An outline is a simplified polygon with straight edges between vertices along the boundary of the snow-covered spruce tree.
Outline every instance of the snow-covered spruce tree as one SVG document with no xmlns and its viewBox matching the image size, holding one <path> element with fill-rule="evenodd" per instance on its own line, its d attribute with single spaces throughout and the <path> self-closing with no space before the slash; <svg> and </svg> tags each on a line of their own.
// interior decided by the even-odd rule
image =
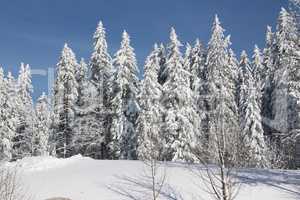
<svg viewBox="0 0 300 200">
<path fill-rule="evenodd" d="M 238 102 L 239 118 L 240 122 L 245 118 L 243 110 L 243 106 L 246 101 L 248 93 L 250 83 L 249 81 L 251 80 L 252 76 L 252 69 L 251 64 L 248 57 L 247 53 L 244 51 L 242 51 L 240 58 L 240 60 L 238 72 L 238 90 L 237 94 Z"/>
<path fill-rule="evenodd" d="M 113 138 L 115 138 L 110 131 L 112 122 L 111 107 L 111 101 L 113 76 L 113 69 L 112 60 L 108 52 L 106 38 L 106 34 L 105 29 L 101 21 L 100 21 L 94 35 L 94 51 L 91 58 L 90 66 L 91 70 L 91 74 L 90 81 L 94 89 L 96 94 L 92 94 L 91 99 L 91 104 L 92 112 L 89 113 L 89 117 L 91 122 L 92 127 L 95 127 L 95 129 L 99 129 L 97 139 L 98 143 L 99 153 L 96 157 L 103 159 L 110 159 L 114 157 L 113 146 Z"/>
<path fill-rule="evenodd" d="M 240 82 L 240 99 L 239 103 L 240 119 L 240 147 L 239 160 L 241 166 L 260 167 L 268 166 L 265 156 L 266 152 L 266 145 L 264 139 L 264 134 L 262 126 L 262 122 L 260 104 L 260 98 L 261 94 L 260 87 L 256 84 L 254 76 L 252 74 L 252 68 L 249 63 L 247 56 L 247 54 L 243 51 L 241 58 L 239 78 Z"/>
<path fill-rule="evenodd" d="M 206 90 L 205 85 L 206 80 L 205 79 L 205 58 L 206 60 L 205 50 L 199 39 L 197 39 L 193 48 L 192 48 L 188 46 L 186 48 L 186 53 L 184 61 L 184 67 L 189 73 L 190 71 L 190 89 L 193 91 L 196 102 L 196 110 L 200 118 L 204 121 L 205 121 L 203 113 L 202 111 L 205 110 L 205 105 L 203 100 L 203 96 Z M 205 123 L 204 123 L 200 125 L 202 133 L 208 132 L 207 131 L 207 127 Z"/>
<path fill-rule="evenodd" d="M 205 66 L 205 62 L 206 54 L 204 46 L 202 44 L 199 39 L 197 39 L 194 46 L 191 51 L 190 59 L 190 63 L 189 70 L 191 74 L 191 79 L 190 81 L 191 89 L 196 92 L 199 92 L 200 85 L 205 81 L 204 70 Z"/>
<path fill-rule="evenodd" d="M 263 53 L 263 59 L 264 71 L 265 77 L 263 81 L 262 100 L 262 110 L 263 124 L 264 132 L 266 136 L 270 137 L 272 132 L 272 127 L 271 127 L 269 122 L 267 122 L 273 118 L 272 113 L 272 92 L 274 88 L 273 80 L 274 70 L 274 64 L 273 62 L 275 54 L 274 52 L 275 48 L 274 41 L 274 32 L 273 34 L 272 29 L 269 25 L 267 28 L 266 37 L 266 42 L 265 47 Z"/>
<path fill-rule="evenodd" d="M 252 70 L 252 76 L 253 74 L 255 89 L 256 87 L 259 91 L 258 95 L 257 96 L 257 102 L 260 108 L 262 108 L 262 93 L 263 91 L 266 74 L 266 72 L 263 63 L 263 59 L 262 54 L 260 50 L 257 45 L 255 45 L 253 53 L 251 66 Z M 261 113 L 261 110 L 260 111 Z"/>
<path fill-rule="evenodd" d="M 212 31 L 212 35 L 208 45 L 206 64 L 205 75 L 206 73 L 206 84 L 204 93 L 205 95 L 206 106 L 205 107 L 206 109 L 204 113 L 207 116 L 204 118 L 208 128 L 207 138 L 209 140 L 206 142 L 209 146 L 209 148 L 205 148 L 213 155 L 209 156 L 212 162 L 216 156 L 216 137 L 217 129 L 219 129 L 218 124 L 214 123 L 214 119 L 216 114 L 216 109 L 222 100 L 224 103 L 224 125 L 223 129 L 226 130 L 226 134 L 230 134 L 233 140 L 237 138 L 238 122 L 236 99 L 236 78 L 234 74 L 236 73 L 231 65 L 229 65 L 228 52 L 228 47 L 230 43 L 229 37 L 225 38 L 224 34 L 224 30 L 221 26 L 218 17 L 216 16 L 213 24 Z M 221 86 L 223 89 L 220 97 L 220 90 Z"/>
<path fill-rule="evenodd" d="M 6 84 L 5 86 L 7 90 L 7 98 L 5 98 L 6 102 L 4 104 L 3 116 L 6 120 L 4 122 L 4 126 L 2 127 L 6 132 L 7 133 L 6 138 L 3 142 L 5 142 L 5 147 L 7 155 L 9 155 L 8 160 L 9 158 L 14 159 L 16 159 L 13 157 L 14 153 L 13 146 L 14 148 L 14 142 L 13 140 L 16 134 L 18 126 L 20 123 L 19 110 L 16 108 L 19 108 L 20 102 L 20 98 L 18 98 L 17 91 L 17 82 L 11 73 L 12 72 L 8 72 L 7 78 L 5 80 Z"/>
<path fill-rule="evenodd" d="M 144 78 L 142 82 L 141 91 L 139 95 L 139 104 L 141 108 L 139 116 L 137 120 L 138 144 L 137 154 L 139 159 L 144 160 L 161 160 L 164 145 L 164 141 L 161 133 L 162 119 L 162 108 L 160 103 L 160 99 L 162 94 L 162 86 L 158 82 L 158 72 L 160 67 L 159 62 L 159 53 L 160 51 L 157 45 L 155 43 L 154 49 L 148 57 L 147 57 L 144 70 Z"/>
<path fill-rule="evenodd" d="M 53 102 L 54 114 L 54 118 L 56 149 L 56 155 L 59 157 L 68 157 L 72 155 L 73 131 L 72 129 L 74 120 L 74 105 L 76 101 L 77 97 L 77 83 L 75 73 L 76 68 L 77 70 L 77 63 L 75 55 L 71 49 L 65 44 L 60 57 L 59 61 L 57 65 L 57 75 L 56 80 L 54 86 L 54 98 Z"/>
<path fill-rule="evenodd" d="M 72 149 L 74 154 L 80 154 L 84 156 L 90 156 L 96 158 L 92 153 L 87 151 L 88 147 L 93 144 L 96 140 L 96 134 L 100 128 L 92 129 L 95 127 L 89 123 L 97 123 L 93 117 L 91 120 L 91 110 L 94 107 L 90 107 L 91 102 L 90 101 L 90 87 L 87 76 L 88 69 L 83 57 L 80 62 L 75 71 L 75 76 L 77 84 L 77 98 L 74 107 L 75 117 L 73 127 L 74 134 L 73 137 L 73 145 Z M 98 148 L 98 149 L 100 153 L 100 148 Z M 96 153 L 98 152 L 94 152 L 94 154 Z"/>
<path fill-rule="evenodd" d="M 104 134 L 103 121 L 98 118 L 100 113 L 97 109 L 99 108 L 102 96 L 97 96 L 99 95 L 96 88 L 92 83 L 88 81 L 87 73 L 88 71 L 87 65 L 82 58 L 76 70 L 77 91 L 78 95 L 74 108 L 75 114 L 75 119 L 73 127 L 74 134 L 73 137 L 73 148 L 74 154 L 79 154 L 97 159 L 103 159 L 105 152 L 102 147 L 104 142 Z"/>
<path fill-rule="evenodd" d="M 50 113 L 48 101 L 48 97 L 44 93 L 38 98 L 35 109 L 36 120 L 32 139 L 33 147 L 33 148 L 32 152 L 34 156 L 42 156 L 49 155 L 49 143 L 50 123 Z"/>
<path fill-rule="evenodd" d="M 5 104 L 7 103 L 8 97 L 8 91 L 7 86 L 4 75 L 3 69 L 4 68 L 0 67 L 0 161 L 5 160 L 10 160 L 12 156 L 11 155 L 11 145 L 12 147 L 11 141 L 11 137 L 9 137 L 9 132 L 7 129 L 7 117 L 8 113 L 6 111 Z"/>
<path fill-rule="evenodd" d="M 16 132 L 13 139 L 13 159 L 19 159 L 32 154 L 32 138 L 34 130 L 35 119 L 35 115 L 31 93 L 33 92 L 33 88 L 31 82 L 31 74 L 29 65 L 26 65 L 22 63 L 20 68 L 19 75 L 17 82 L 16 90 L 17 96 L 17 101 L 18 103 L 16 108 L 18 113 L 19 121 Z"/>
<path fill-rule="evenodd" d="M 294 143 L 295 145 L 294 137 L 299 133 L 300 125 L 299 127 L 300 121 L 299 114 L 300 110 L 298 109 L 300 96 L 299 85 L 300 80 L 299 71 L 300 58 L 299 51 L 300 51 L 299 44 L 299 39 L 297 27 L 293 16 L 282 7 L 278 20 L 277 28 L 275 36 L 275 42 L 276 48 L 274 61 L 275 65 L 274 78 L 274 89 L 272 93 L 272 107 L 274 118 L 272 126 L 274 129 L 273 134 L 282 136 L 282 145 L 287 147 L 285 149 L 287 155 L 287 159 L 289 163 L 289 167 L 293 167 L 294 161 Z"/>
<path fill-rule="evenodd" d="M 180 52 L 180 48 L 181 44 L 177 37 L 175 30 L 172 27 L 170 35 L 170 42 L 168 46 L 168 52 L 165 70 L 163 73 L 168 75 L 163 86 L 163 94 L 161 100 L 164 109 L 163 124 L 163 133 L 165 140 L 164 160 L 171 160 L 194 161 L 195 158 L 191 151 L 191 147 L 198 145 L 201 140 L 201 136 L 199 124 L 200 120 L 196 111 L 195 98 L 191 89 L 190 88 L 190 72 L 184 69 L 182 56 Z"/>
<path fill-rule="evenodd" d="M 11 75 L 9 74 L 10 81 L 4 77 L 3 67 L 0 67 L 0 160 L 4 160 L 8 161 L 12 159 L 12 152 L 13 145 L 12 140 L 16 132 L 17 125 L 18 123 L 18 119 L 15 111 L 16 105 L 13 103 L 17 102 L 12 98 L 16 98 L 16 91 L 14 87 L 13 96 L 12 95 Z M 15 88 L 15 82 L 13 82 L 14 86 Z"/>
<path fill-rule="evenodd" d="M 256 86 L 257 84 L 258 89 L 262 91 L 264 86 L 264 81 L 266 77 L 266 72 L 265 68 L 263 64 L 263 59 L 261 51 L 258 47 L 259 46 L 255 45 L 254 50 L 254 52 L 252 58 L 253 62 L 252 60 L 253 75 Z"/>
<path fill-rule="evenodd" d="M 125 30 L 122 36 L 122 40 L 120 48 L 115 55 L 113 62 L 115 69 L 113 78 L 112 93 L 111 91 L 112 99 L 110 104 L 112 111 L 112 123 L 110 129 L 110 134 L 113 138 L 112 149 L 114 156 L 113 158 L 130 159 L 136 159 L 137 157 L 136 153 L 137 143 L 136 124 L 136 120 L 138 116 L 139 108 L 136 98 L 139 91 L 138 85 L 139 85 L 138 73 L 139 73 L 136 59 L 134 51 L 130 44 L 130 40 L 129 36 Z"/>
</svg>

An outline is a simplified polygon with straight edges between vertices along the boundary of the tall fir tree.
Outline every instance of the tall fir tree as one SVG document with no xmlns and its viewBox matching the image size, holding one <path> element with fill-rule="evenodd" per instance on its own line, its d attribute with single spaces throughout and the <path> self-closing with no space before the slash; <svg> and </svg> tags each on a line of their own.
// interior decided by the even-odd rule
<svg viewBox="0 0 300 200">
<path fill-rule="evenodd" d="M 239 68 L 238 73 L 238 101 L 239 119 L 241 120 L 244 118 L 243 113 L 244 115 L 243 109 L 243 105 L 246 100 L 248 92 L 248 86 L 250 85 L 249 81 L 251 80 L 252 74 L 252 67 L 246 51 L 242 51 L 240 58 Z"/>
<path fill-rule="evenodd" d="M 13 149 L 13 155 L 14 159 L 19 159 L 32 154 L 32 135 L 34 131 L 35 116 L 31 94 L 33 91 L 31 80 L 31 73 L 29 65 L 24 65 L 26 64 L 21 63 L 19 74 L 16 87 L 18 102 L 17 109 L 19 120 L 19 124 L 18 124 L 16 133 L 13 139 L 14 144 Z"/>
<path fill-rule="evenodd" d="M 254 52 L 252 58 L 253 61 L 252 62 L 253 73 L 254 79 L 258 86 L 258 87 L 262 89 L 263 87 L 264 82 L 266 74 L 266 72 L 265 68 L 263 64 L 263 57 L 261 51 L 258 47 L 259 46 L 255 45 L 254 50 Z"/>
<path fill-rule="evenodd" d="M 11 82 L 11 76 L 10 72 L 8 76 L 9 79 L 5 78 L 4 75 L 3 69 L 4 68 L 0 67 L 0 143 L 0 160 L 4 160 L 9 161 L 12 159 L 13 151 L 13 142 L 12 140 L 14 136 L 15 136 L 19 118 L 17 117 L 15 100 L 16 96 L 15 83 L 14 81 L 12 86 Z M 13 88 L 13 93 L 12 91 Z"/>
<path fill-rule="evenodd" d="M 74 105 L 76 101 L 78 92 L 77 91 L 77 84 L 75 71 L 77 68 L 77 63 L 75 55 L 71 49 L 65 44 L 60 57 L 59 61 L 57 65 L 57 75 L 56 80 L 54 86 L 54 99 L 53 103 L 54 113 L 55 135 L 56 147 L 56 155 L 63 158 L 68 157 L 72 155 L 73 139 L 73 131 L 72 129 L 75 115 L 74 110 Z"/>
<path fill-rule="evenodd" d="M 266 70 L 264 65 L 263 64 L 263 59 L 261 51 L 258 47 L 259 46 L 255 45 L 254 50 L 254 52 L 252 58 L 252 66 L 254 82 L 255 88 L 256 86 L 259 91 L 260 96 L 259 94 L 257 97 L 257 101 L 260 108 L 262 108 L 262 94 L 266 77 Z"/>
<path fill-rule="evenodd" d="M 262 167 L 267 166 L 267 162 L 265 157 L 266 151 L 266 147 L 264 139 L 264 134 L 262 124 L 261 112 L 260 105 L 260 99 L 261 93 L 260 86 L 256 84 L 255 79 L 253 75 L 253 69 L 245 51 L 243 51 L 241 57 L 239 79 L 240 80 L 239 85 L 240 85 L 239 90 L 240 97 L 239 101 L 240 123 L 240 128 L 241 132 L 239 136 L 240 138 L 240 143 L 241 149 L 240 156 L 241 166 Z"/>
<path fill-rule="evenodd" d="M 151 159 L 160 160 L 162 159 L 162 154 L 164 145 L 164 141 L 162 135 L 161 129 L 162 123 L 162 108 L 160 104 L 160 100 L 162 93 L 162 87 L 158 81 L 158 72 L 160 68 L 159 57 L 160 49 L 155 43 L 154 49 L 148 57 L 147 57 L 144 70 L 144 78 L 142 82 L 141 92 L 139 96 L 139 103 L 141 110 L 137 121 L 138 141 L 138 148 L 137 150 L 138 158 L 143 160 L 147 160 Z"/>
<path fill-rule="evenodd" d="M 101 21 L 100 21 L 96 30 L 93 37 L 94 41 L 94 50 L 91 59 L 90 65 L 91 71 L 91 75 L 90 80 L 94 89 L 96 94 L 92 94 L 91 101 L 90 105 L 93 110 L 89 115 L 91 126 L 98 130 L 97 138 L 98 144 L 94 147 L 98 149 L 99 154 L 95 157 L 102 159 L 113 158 L 112 141 L 113 136 L 110 135 L 110 125 L 112 120 L 111 109 L 111 92 L 113 77 L 113 69 L 112 60 L 109 54 L 106 39 L 106 34 L 105 29 Z"/>
<path fill-rule="evenodd" d="M 274 33 L 272 32 L 272 28 L 269 26 L 267 27 L 265 47 L 263 53 L 263 62 L 264 68 L 265 78 L 263 81 L 262 102 L 262 108 L 263 126 L 265 135 L 267 135 L 270 139 L 272 132 L 272 128 L 271 124 L 269 120 L 273 119 L 272 110 L 272 93 L 274 89 L 274 58 L 275 54 L 274 52 L 275 48 L 274 41 Z"/>
<path fill-rule="evenodd" d="M 283 7 L 279 15 L 277 29 L 275 37 L 275 42 L 276 48 L 274 61 L 275 65 L 274 74 L 274 90 L 272 93 L 272 98 L 273 104 L 272 104 L 274 119 L 274 127 L 276 123 L 275 131 L 286 134 L 294 129 L 298 129 L 297 115 L 298 111 L 294 109 L 297 103 L 298 95 L 297 83 L 300 79 L 298 76 L 298 70 L 296 66 L 299 64 L 299 60 L 297 60 L 297 52 L 299 49 L 297 42 L 297 30 L 295 22 L 291 15 Z"/>
<path fill-rule="evenodd" d="M 221 101 L 224 106 L 222 107 L 224 118 L 222 130 L 226 130 L 226 134 L 231 134 L 231 137 L 225 137 L 235 139 L 237 136 L 238 125 L 237 106 L 235 101 L 236 99 L 235 95 L 236 89 L 236 77 L 234 76 L 235 72 L 231 65 L 229 65 L 228 52 L 228 47 L 230 43 L 230 38 L 224 36 L 224 29 L 222 28 L 218 17 L 216 15 L 213 25 L 212 30 L 212 34 L 208 46 L 206 62 L 206 78 L 207 82 L 205 95 L 207 104 L 205 112 L 206 116 L 205 118 L 208 129 L 208 133 L 207 137 L 210 151 L 215 152 L 216 148 L 217 132 L 216 130 L 220 129 L 219 123 L 214 122 L 215 116 L 219 114 L 215 112 L 220 105 Z M 211 159 L 213 161 L 216 155 L 212 152 Z"/>
<path fill-rule="evenodd" d="M 300 73 L 298 67 L 300 63 L 299 46 L 299 42 L 298 31 L 295 19 L 288 11 L 282 8 L 278 20 L 277 29 L 275 35 L 275 53 L 274 62 L 275 66 L 274 75 L 274 89 L 272 92 L 272 113 L 274 117 L 272 125 L 273 131 L 273 135 L 281 135 L 281 145 L 286 147 L 285 149 L 287 156 L 287 160 L 289 167 L 293 167 L 294 163 L 294 156 L 295 137 L 299 134 L 300 126 L 299 127 L 300 122 L 298 105 L 299 103 L 300 93 L 299 89 Z"/>
<path fill-rule="evenodd" d="M 138 116 L 139 108 L 137 101 L 137 95 L 139 91 L 139 87 L 138 70 L 137 63 L 134 51 L 130 44 L 130 38 L 126 31 L 124 31 L 122 36 L 122 40 L 120 48 L 115 55 L 113 62 L 115 69 L 113 82 L 112 89 L 112 100 L 110 105 L 112 110 L 112 123 L 110 129 L 110 134 L 113 140 L 112 144 L 112 148 L 114 153 L 114 158 L 129 159 L 136 159 L 137 157 L 136 153 L 137 145 L 136 124 L 136 120 Z"/>
<path fill-rule="evenodd" d="M 195 145 L 199 145 L 201 140 L 201 136 L 199 124 L 200 120 L 196 110 L 195 99 L 192 91 L 190 87 L 190 72 L 184 69 L 182 56 L 180 50 L 181 43 L 178 39 L 174 28 L 172 28 L 170 35 L 170 42 L 168 46 L 168 52 L 164 74 L 166 74 L 166 81 L 163 86 L 163 93 L 161 101 L 165 111 L 164 112 L 163 120 L 164 124 L 163 128 L 163 134 L 165 138 L 165 142 L 164 159 L 169 160 L 175 160 L 194 161 L 195 158 L 191 150 Z"/>
</svg>

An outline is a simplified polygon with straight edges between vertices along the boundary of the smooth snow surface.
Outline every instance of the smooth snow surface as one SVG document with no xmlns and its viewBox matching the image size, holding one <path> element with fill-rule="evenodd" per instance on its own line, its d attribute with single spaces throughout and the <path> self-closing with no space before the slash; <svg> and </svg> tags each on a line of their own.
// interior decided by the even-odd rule
<svg viewBox="0 0 300 200">
<path fill-rule="evenodd" d="M 28 191 L 34 198 L 34 200 L 42 200 L 53 197 L 66 197 L 75 200 L 119 200 L 126 199 L 107 188 L 121 181 L 120 177 L 126 176 L 131 178 L 135 178 L 140 176 L 145 168 L 142 162 L 138 161 L 113 161 L 95 160 L 77 155 L 67 159 L 59 159 L 51 157 L 39 157 L 25 158 L 16 162 L 5 164 L 9 167 L 16 167 L 21 175 L 21 181 L 25 184 Z M 244 183 L 236 200 L 273 200 L 300 199 L 300 171 L 264 170 L 255 170 L 249 169 L 239 173 L 240 179 Z M 172 163 L 168 163 L 167 170 L 167 182 L 171 185 L 172 189 L 181 193 L 185 200 L 199 200 L 203 199 L 207 200 L 212 199 L 204 192 L 197 187 L 198 180 L 187 168 L 184 164 Z"/>
</svg>

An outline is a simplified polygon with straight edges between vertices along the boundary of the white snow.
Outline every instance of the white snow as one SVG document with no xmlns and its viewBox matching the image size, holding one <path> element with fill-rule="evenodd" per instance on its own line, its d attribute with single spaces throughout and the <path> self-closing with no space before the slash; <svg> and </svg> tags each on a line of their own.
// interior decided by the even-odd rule
<svg viewBox="0 0 300 200">
<path fill-rule="evenodd" d="M 20 173 L 21 180 L 29 194 L 33 196 L 35 200 L 42 200 L 53 197 L 67 197 L 73 200 L 120 200 L 125 198 L 108 189 L 109 186 L 116 186 L 115 184 L 121 181 L 120 177 L 126 176 L 132 178 L 137 178 L 143 173 L 144 167 L 143 163 L 139 161 L 126 161 L 118 160 L 114 161 L 102 160 L 95 160 L 78 155 L 67 159 L 60 159 L 52 157 L 30 157 L 11 163 L 5 163 L 9 167 L 16 167 Z M 247 169 L 239 173 L 240 181 L 244 182 L 236 199 L 239 200 L 273 200 L 300 199 L 300 171 L 268 170 Z M 176 190 L 181 193 L 185 200 L 203 199 L 208 200 L 207 194 L 197 187 L 198 180 L 195 175 L 191 173 L 184 164 L 176 163 L 167 163 L 167 182 Z"/>
</svg>

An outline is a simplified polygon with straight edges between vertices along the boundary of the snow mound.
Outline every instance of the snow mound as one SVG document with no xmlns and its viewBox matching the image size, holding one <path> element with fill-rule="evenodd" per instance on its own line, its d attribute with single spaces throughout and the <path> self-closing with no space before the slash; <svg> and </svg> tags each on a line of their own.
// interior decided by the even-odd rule
<svg viewBox="0 0 300 200">
<path fill-rule="evenodd" d="M 22 183 L 23 183 L 27 193 L 33 196 L 33 200 L 41 200 L 56 197 L 63 197 L 75 200 L 116 200 L 125 198 L 109 188 L 120 188 L 126 190 L 132 188 L 143 191 L 146 188 L 134 186 L 131 182 L 127 182 L 127 177 L 134 180 L 138 180 L 142 179 L 146 169 L 144 163 L 140 161 L 116 160 L 96 160 L 78 155 L 65 159 L 60 159 L 52 157 L 31 157 L 22 159 L 12 163 L 7 163 L 7 167 L 17 167 Z M 257 169 L 241 169 L 238 173 L 236 178 L 242 183 L 237 199 L 240 200 L 269 200 L 267 199 L 277 200 L 300 199 L 300 171 Z M 205 188 L 201 179 L 190 171 L 184 163 L 167 163 L 165 167 L 167 175 L 165 190 L 169 190 L 179 194 L 186 200 L 203 199 L 211 199 L 211 196 L 204 192 Z M 165 197 L 160 200 L 167 200 Z"/>
<path fill-rule="evenodd" d="M 62 158 L 57 158 L 49 156 L 47 156 L 27 157 L 16 161 L 17 162 L 7 163 L 5 165 L 6 167 L 13 168 L 21 169 L 23 171 L 42 171 L 51 169 L 64 167 L 68 165 L 74 164 L 76 162 L 80 162 L 83 160 L 91 159 L 80 155 L 77 155 L 72 157 L 64 159 Z"/>
</svg>

